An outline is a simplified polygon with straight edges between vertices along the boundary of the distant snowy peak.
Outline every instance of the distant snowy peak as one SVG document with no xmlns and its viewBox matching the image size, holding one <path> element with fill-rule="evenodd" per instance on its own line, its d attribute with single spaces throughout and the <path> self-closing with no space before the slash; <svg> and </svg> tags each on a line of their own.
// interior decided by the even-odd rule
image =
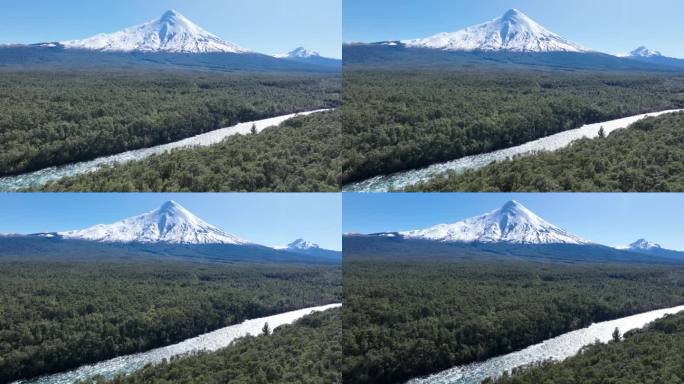
<svg viewBox="0 0 684 384">
<path fill-rule="evenodd" d="M 293 50 L 285 54 L 277 54 L 273 57 L 280 58 L 288 58 L 292 59 L 297 58 L 312 58 L 321 57 L 319 53 L 315 51 L 308 50 L 303 47 L 298 47 Z"/>
<path fill-rule="evenodd" d="M 426 38 L 400 41 L 407 47 L 436 49 L 452 51 L 501 51 L 524 52 L 590 52 L 578 44 L 565 39 L 543 27 L 517 9 L 511 9 L 502 16 L 491 21 L 473 26 L 454 32 L 445 32 Z"/>
<path fill-rule="evenodd" d="M 636 49 L 630 52 L 629 56 L 634 57 L 643 57 L 647 58 L 656 57 L 662 56 L 662 55 L 659 51 L 651 50 L 645 47 L 646 46 L 641 46 Z"/>
<path fill-rule="evenodd" d="M 635 250 L 649 250 L 660 249 L 662 248 L 659 244 L 645 240 L 646 239 L 640 239 L 629 245 L 628 249 Z"/>
<path fill-rule="evenodd" d="M 146 23 L 109 34 L 101 34 L 82 40 L 64 41 L 60 43 L 66 48 L 119 52 L 131 52 L 135 51 L 148 52 L 197 53 L 247 53 L 247 50 L 236 45 L 225 41 L 206 31 L 175 10 L 166 11 L 160 18 Z"/>
<path fill-rule="evenodd" d="M 316 249 L 320 248 L 318 244 L 313 243 L 300 238 L 287 245 L 287 248 L 293 250 L 301 250 Z"/>
<path fill-rule="evenodd" d="M 300 238 L 286 245 L 282 245 L 274 246 L 273 249 L 283 250 L 298 251 L 311 250 L 315 250 L 320 249 L 319 245 L 305 240 Z"/>
<path fill-rule="evenodd" d="M 147 213 L 129 218 L 110 224 L 100 224 L 86 229 L 57 233 L 64 238 L 80 240 L 104 242 L 117 242 L 128 243 L 132 242 L 151 243 L 196 244 L 249 244 L 248 242 L 225 232 L 205 222 L 174 201 L 168 201 L 159 208 Z"/>
<path fill-rule="evenodd" d="M 521 244 L 590 244 L 590 242 L 567 232 L 544 220 L 516 201 L 510 201 L 498 209 L 486 214 L 470 218 L 451 224 L 441 224 L 425 229 L 402 232 L 398 232 L 402 237 L 410 239 L 417 239 L 447 242 L 479 242 L 488 243 L 501 242 Z"/>
</svg>

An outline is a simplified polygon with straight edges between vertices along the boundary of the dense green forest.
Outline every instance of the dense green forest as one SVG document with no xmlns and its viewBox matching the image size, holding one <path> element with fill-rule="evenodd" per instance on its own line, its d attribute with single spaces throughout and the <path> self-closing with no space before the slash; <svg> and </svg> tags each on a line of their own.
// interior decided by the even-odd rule
<svg viewBox="0 0 684 384">
<path fill-rule="evenodd" d="M 515 370 L 512 375 L 507 375 L 497 380 L 488 379 L 483 383 L 490 384 L 603 384 L 611 383 L 630 384 L 676 384 L 684 382 L 684 314 L 680 313 L 657 320 L 644 328 L 626 333 L 621 341 L 614 340 L 605 344 L 597 343 L 587 346 L 577 355 L 560 362 L 547 362 Z"/>
<path fill-rule="evenodd" d="M 307 266 L 264 264 L 207 264 L 167 261 L 163 262 L 126 260 L 76 261 L 12 260 L 6 259 L 0 263 L 0 383 L 73 368 L 80 365 L 169 344 L 251 318 L 261 317 L 306 307 L 341 301 L 341 274 L 339 266 Z"/>
<path fill-rule="evenodd" d="M 284 114 L 339 105 L 340 79 L 338 75 L 189 72 L 97 72 L 93 71 L 49 72 L 30 71 L 22 72 L 2 71 L 0 77 L 0 175 L 14 174 L 72 162 L 87 160 L 102 156 L 173 141 L 234 124 Z"/>
<path fill-rule="evenodd" d="M 452 173 L 409 188 L 415 191 L 529 191 L 549 192 L 554 191 L 609 191 L 642 192 L 654 191 L 665 192 L 684 191 L 684 112 L 640 120 L 628 129 L 615 131 L 605 138 L 578 140 L 568 147 L 554 152 L 546 152 L 491 164 L 483 168 L 459 174 Z"/>
<path fill-rule="evenodd" d="M 684 267 L 617 264 L 576 264 L 494 260 L 490 261 L 437 261 L 365 260 L 345 254 L 343 297 L 343 375 L 345 383 L 395 383 L 451 367 L 511 352 L 594 322 L 617 318 L 657 308 L 684 304 Z"/>
<path fill-rule="evenodd" d="M 344 72 L 343 112 L 342 117 L 344 138 L 342 180 L 344 184 L 378 175 L 401 171 L 512 146 L 583 125 L 641 113 L 684 107 L 684 77 L 657 74 L 523 71 L 476 71 L 472 70 L 412 71 L 387 70 L 383 71 L 351 70 Z"/>
<path fill-rule="evenodd" d="M 339 176 L 341 171 L 340 148 L 341 125 L 339 112 L 333 111 L 294 118 L 284 122 L 278 127 L 268 128 L 255 135 L 237 135 L 229 137 L 219 144 L 208 147 L 179 150 L 138 161 L 106 168 L 96 172 L 62 180 L 40 188 L 46 191 L 152 191 L 156 192 L 185 191 L 203 192 L 208 191 L 339 191 Z"/>
<path fill-rule="evenodd" d="M 286 383 L 297 384 L 335 384 L 342 383 L 340 368 L 341 358 L 341 332 L 340 309 L 331 309 L 304 317 L 293 324 L 276 328 L 271 335 L 250 336 L 240 339 L 230 346 L 212 353 L 202 353 L 174 359 L 170 362 L 146 368 L 129 376 L 122 377 L 109 381 L 101 380 L 97 383 L 125 384 L 176 383 L 188 383 L 209 384 L 213 383 L 250 384 Z"/>
</svg>

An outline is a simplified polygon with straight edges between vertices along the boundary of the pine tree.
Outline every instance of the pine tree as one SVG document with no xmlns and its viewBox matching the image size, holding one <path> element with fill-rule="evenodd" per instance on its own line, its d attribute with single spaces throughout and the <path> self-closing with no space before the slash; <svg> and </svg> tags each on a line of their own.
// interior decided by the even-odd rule
<svg viewBox="0 0 684 384">
<path fill-rule="evenodd" d="M 621 335 L 618 327 L 616 327 L 612 334 L 612 340 L 615 342 L 619 342 L 621 338 Z"/>
<path fill-rule="evenodd" d="M 253 135 L 257 133 L 257 129 L 255 124 L 253 124 L 250 131 Z"/>
<path fill-rule="evenodd" d="M 263 327 L 262 329 L 262 333 L 264 336 L 268 336 L 270 333 L 270 329 L 268 323 L 266 322 Z"/>
</svg>

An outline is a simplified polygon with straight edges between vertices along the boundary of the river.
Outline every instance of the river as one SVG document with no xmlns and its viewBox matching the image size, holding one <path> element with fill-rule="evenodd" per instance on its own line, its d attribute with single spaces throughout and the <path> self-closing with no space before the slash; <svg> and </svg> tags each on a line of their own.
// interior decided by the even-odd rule
<svg viewBox="0 0 684 384">
<path fill-rule="evenodd" d="M 617 327 L 623 335 L 627 331 L 643 327 L 649 323 L 668 314 L 673 314 L 684 310 L 684 306 L 675 307 L 647 312 L 614 320 L 596 323 L 585 328 L 567 333 L 509 354 L 495 357 L 485 361 L 455 367 L 427 377 L 412 379 L 406 384 L 479 384 L 483 380 L 489 377 L 498 377 L 505 372 L 510 372 L 513 368 L 532 363 L 551 359 L 559 361 L 574 355 L 584 346 L 591 344 L 596 340 L 603 342 L 611 341 L 613 331 Z"/>
<path fill-rule="evenodd" d="M 298 116 L 302 116 L 330 110 L 328 109 L 315 110 L 279 116 L 255 121 L 245 122 L 229 127 L 218 129 L 174 142 L 151 147 L 133 150 L 113 155 L 97 158 L 93 160 L 52 167 L 16 176 L 0 177 L 0 192 L 15 191 L 32 187 L 38 187 L 65 177 L 73 176 L 95 171 L 105 166 L 119 164 L 142 159 L 176 149 L 201 146 L 207 146 L 221 142 L 227 137 L 237 134 L 247 134 L 251 132 L 252 126 L 256 126 L 256 131 L 259 132 L 268 127 L 276 126 L 289 119 Z"/>
<path fill-rule="evenodd" d="M 290 324 L 310 313 L 340 307 L 341 303 L 321 306 L 308 308 L 256 319 L 247 320 L 240 324 L 233 325 L 167 346 L 140 353 L 122 356 L 94 364 L 85 366 L 69 371 L 45 376 L 29 380 L 15 382 L 12 384 L 67 384 L 86 379 L 99 375 L 108 378 L 138 370 L 149 364 L 156 364 L 171 357 L 198 351 L 214 351 L 228 346 L 237 338 L 249 335 L 259 335 L 265 322 L 272 329 L 285 324 Z"/>
<path fill-rule="evenodd" d="M 554 151 L 567 146 L 572 142 L 584 137 L 593 138 L 598 137 L 599 131 L 602 127 L 606 135 L 616 130 L 625 128 L 637 121 L 647 117 L 653 117 L 669 113 L 684 111 L 684 109 L 676 109 L 637 115 L 593 124 L 588 124 L 576 129 L 569 130 L 545 137 L 516 146 L 478 155 L 469 156 L 446 162 L 431 165 L 423 168 L 395 173 L 388 175 L 381 175 L 366 180 L 345 185 L 342 191 L 349 192 L 386 192 L 392 189 L 399 190 L 421 182 L 427 181 L 443 174 L 448 171 L 454 171 L 460 173 L 464 171 L 477 169 L 496 161 L 502 161 L 517 156 L 543 151 Z"/>
</svg>

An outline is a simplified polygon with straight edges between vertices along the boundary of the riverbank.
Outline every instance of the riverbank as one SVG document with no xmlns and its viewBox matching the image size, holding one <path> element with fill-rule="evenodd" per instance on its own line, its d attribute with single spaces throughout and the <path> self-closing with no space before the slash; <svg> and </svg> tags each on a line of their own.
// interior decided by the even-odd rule
<svg viewBox="0 0 684 384">
<path fill-rule="evenodd" d="M 320 112 L 328 111 L 330 109 L 320 109 L 305 112 L 283 115 L 265 119 L 240 123 L 234 126 L 223 128 L 174 142 L 142 149 L 133 150 L 84 162 L 75 163 L 57 167 L 52 167 L 25 174 L 0 178 L 0 192 L 7 192 L 39 187 L 46 184 L 66 177 L 84 174 L 95 171 L 109 165 L 122 164 L 132 161 L 144 159 L 153 155 L 160 154 L 177 149 L 206 146 L 219 143 L 228 137 L 238 134 L 250 134 L 253 128 L 257 133 L 268 127 L 279 125 L 285 121 L 298 116 L 304 116 Z"/>
<path fill-rule="evenodd" d="M 601 129 L 606 136 L 615 130 L 627 128 L 632 124 L 647 117 L 655 117 L 665 114 L 682 111 L 682 109 L 676 109 L 636 115 L 608 121 L 585 125 L 579 128 L 573 129 L 528 142 L 524 144 L 487 153 L 469 156 L 447 162 L 435 164 L 423 168 L 386 175 L 382 175 L 358 182 L 353 183 L 343 186 L 343 192 L 387 192 L 391 190 L 399 190 L 421 182 L 427 181 L 451 171 L 462 172 L 481 168 L 491 163 L 506 160 L 516 156 L 522 156 L 544 151 L 554 151 L 565 147 L 574 141 L 584 138 L 597 138 Z"/>
<path fill-rule="evenodd" d="M 684 305 L 670 308 L 656 310 L 622 318 L 593 324 L 585 328 L 569 332 L 509 354 L 492 358 L 485 361 L 455 367 L 426 377 L 409 380 L 406 384 L 478 384 L 488 378 L 495 378 L 500 376 L 505 372 L 509 372 L 514 368 L 551 359 L 559 361 L 577 354 L 581 348 L 596 341 L 607 342 L 612 338 L 612 334 L 617 327 L 621 333 L 639 328 L 668 314 L 673 314 L 684 311 Z"/>
<path fill-rule="evenodd" d="M 324 311 L 330 309 L 340 307 L 340 303 L 308 308 L 256 319 L 247 320 L 242 323 L 223 328 L 164 347 L 140 353 L 122 356 L 91 365 L 86 365 L 73 370 L 28 380 L 14 382 L 13 384 L 68 384 L 98 376 L 105 378 L 112 378 L 118 375 L 133 372 L 144 367 L 149 364 L 156 364 L 176 356 L 201 351 L 214 351 L 229 346 L 235 339 L 249 335 L 256 335 L 260 333 L 265 323 L 272 329 L 285 324 L 290 324 L 303 317 L 314 312 Z"/>
</svg>

